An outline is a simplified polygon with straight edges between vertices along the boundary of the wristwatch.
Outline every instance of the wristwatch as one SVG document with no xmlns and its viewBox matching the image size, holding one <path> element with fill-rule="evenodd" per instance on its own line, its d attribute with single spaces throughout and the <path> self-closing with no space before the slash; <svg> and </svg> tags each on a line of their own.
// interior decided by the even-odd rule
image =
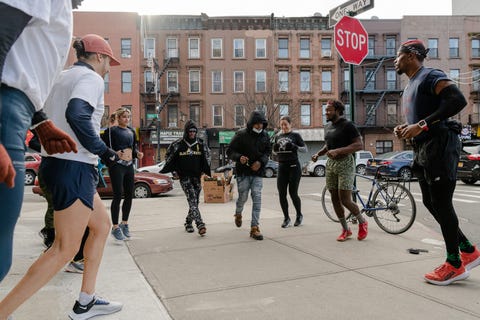
<svg viewBox="0 0 480 320">
<path fill-rule="evenodd" d="M 428 131 L 429 129 L 426 121 L 425 120 L 421 120 L 417 123 L 420 128 L 424 131 Z"/>
</svg>

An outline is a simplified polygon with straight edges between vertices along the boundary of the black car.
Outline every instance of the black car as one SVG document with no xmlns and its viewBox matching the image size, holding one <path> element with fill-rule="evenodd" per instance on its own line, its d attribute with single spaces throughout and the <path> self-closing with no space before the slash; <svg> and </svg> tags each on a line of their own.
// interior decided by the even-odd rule
<svg viewBox="0 0 480 320">
<path fill-rule="evenodd" d="M 480 140 L 470 140 L 462 142 L 462 150 L 460 155 L 460 159 L 458 163 L 457 175 L 457 179 L 459 179 L 466 184 L 473 184 L 480 179 Z"/>
<path fill-rule="evenodd" d="M 268 178 L 270 178 L 276 175 L 278 170 L 278 162 L 272 160 L 268 160 L 268 162 L 266 166 L 264 176 Z M 233 174 L 235 174 L 235 164 L 236 163 L 232 162 L 228 164 L 215 169 L 215 172 L 223 172 L 225 173 L 226 171 L 233 170 Z"/>
</svg>

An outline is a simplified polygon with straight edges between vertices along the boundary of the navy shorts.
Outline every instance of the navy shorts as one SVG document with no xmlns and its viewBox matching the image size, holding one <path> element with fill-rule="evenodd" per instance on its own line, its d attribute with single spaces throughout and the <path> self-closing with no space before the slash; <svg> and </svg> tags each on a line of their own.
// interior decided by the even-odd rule
<svg viewBox="0 0 480 320">
<path fill-rule="evenodd" d="M 63 210 L 71 206 L 77 199 L 81 200 L 83 204 L 93 210 L 93 202 L 99 177 L 97 169 L 94 165 L 82 162 L 60 159 L 52 157 L 43 157 L 40 169 L 46 188 L 51 192 L 54 210 L 57 211 Z"/>
</svg>

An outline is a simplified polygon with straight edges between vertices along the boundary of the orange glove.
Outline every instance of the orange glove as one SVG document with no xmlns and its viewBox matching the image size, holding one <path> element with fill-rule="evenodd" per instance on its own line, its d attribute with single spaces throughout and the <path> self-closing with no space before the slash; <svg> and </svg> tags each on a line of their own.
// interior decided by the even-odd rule
<svg viewBox="0 0 480 320">
<path fill-rule="evenodd" d="M 6 150 L 2 144 L 0 144 L 0 183 L 4 182 L 7 186 L 7 187 L 12 188 L 14 187 L 14 179 L 16 175 L 16 172 L 14 168 L 11 160 Z"/>
<path fill-rule="evenodd" d="M 56 127 L 51 120 L 46 120 L 39 124 L 35 129 L 41 143 L 45 150 L 48 154 L 60 153 L 69 152 L 73 151 L 73 152 L 77 153 L 77 147 L 75 141 L 66 133 L 62 130 Z"/>
</svg>

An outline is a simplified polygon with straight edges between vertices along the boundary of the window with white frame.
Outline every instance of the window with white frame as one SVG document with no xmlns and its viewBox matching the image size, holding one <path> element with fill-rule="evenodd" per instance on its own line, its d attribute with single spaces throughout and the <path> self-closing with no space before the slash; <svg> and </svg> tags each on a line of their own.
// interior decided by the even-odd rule
<svg viewBox="0 0 480 320">
<path fill-rule="evenodd" d="M 472 39 L 471 42 L 471 54 L 472 58 L 480 58 L 480 39 Z"/>
<path fill-rule="evenodd" d="M 476 68 L 472 70 L 472 87 L 473 91 L 480 91 L 480 69 L 478 68 Z"/>
<path fill-rule="evenodd" d="M 212 92 L 216 93 L 220 93 L 223 92 L 223 72 L 219 70 L 214 70 L 216 71 L 212 71 Z"/>
<path fill-rule="evenodd" d="M 301 120 L 301 125 L 304 126 L 310 126 L 311 124 L 311 105 L 309 104 L 301 104 L 300 116 Z"/>
<path fill-rule="evenodd" d="M 437 58 L 439 57 L 438 52 L 438 38 L 429 38 L 428 41 L 428 48 L 430 49 L 428 53 L 428 57 L 433 58 Z"/>
<path fill-rule="evenodd" d="M 199 103 L 191 103 L 189 109 L 189 118 L 192 120 L 196 123 L 200 123 L 200 107 Z"/>
<path fill-rule="evenodd" d="M 244 92 L 244 71 L 234 71 L 234 92 Z"/>
<path fill-rule="evenodd" d="M 244 44 L 244 39 L 234 39 L 233 42 L 233 55 L 234 53 L 233 57 L 236 58 L 244 58 L 245 56 L 244 51 L 245 53 Z"/>
<path fill-rule="evenodd" d="M 321 41 L 321 56 L 324 57 L 330 57 L 332 56 L 331 39 L 332 38 L 322 38 Z"/>
<path fill-rule="evenodd" d="M 387 104 L 387 121 L 389 125 L 399 124 L 398 123 L 397 114 L 397 107 L 398 109 L 397 102 L 395 101 L 388 101 Z"/>
<path fill-rule="evenodd" d="M 153 78 L 153 74 L 151 70 L 145 70 L 144 75 L 144 85 L 145 93 L 153 93 L 154 91 L 154 85 Z"/>
<path fill-rule="evenodd" d="M 278 106 L 279 110 L 279 117 L 281 118 L 283 116 L 288 116 L 289 114 L 289 105 L 287 104 L 281 104 Z"/>
<path fill-rule="evenodd" d="M 310 70 L 303 70 L 301 71 L 300 72 L 300 91 L 303 92 L 307 92 L 311 91 L 310 83 L 311 75 Z"/>
<path fill-rule="evenodd" d="M 390 36 L 386 36 L 386 44 L 385 42 L 386 48 L 386 55 L 393 56 L 395 56 L 397 48 L 396 47 L 396 36 L 392 35 L 388 35 Z"/>
<path fill-rule="evenodd" d="M 200 71 L 198 70 L 190 70 L 189 73 L 189 92 L 192 93 L 199 93 L 200 91 Z"/>
<path fill-rule="evenodd" d="M 375 36 L 369 36 L 368 39 L 368 56 L 374 56 L 375 54 Z"/>
<path fill-rule="evenodd" d="M 450 79 L 454 81 L 458 81 L 459 79 L 460 73 L 460 69 L 450 69 L 449 74 Z"/>
<path fill-rule="evenodd" d="M 188 39 L 189 53 L 189 58 L 192 59 L 199 59 L 200 57 L 200 39 L 198 38 L 190 38 Z"/>
<path fill-rule="evenodd" d="M 386 73 L 387 83 L 387 90 L 396 90 L 397 88 L 397 74 L 395 70 L 393 69 L 387 69 Z"/>
<path fill-rule="evenodd" d="M 144 41 L 144 58 L 153 58 L 156 56 L 155 53 L 155 38 L 145 38 Z"/>
<path fill-rule="evenodd" d="M 278 71 L 278 90 L 281 92 L 288 92 L 289 86 L 289 72 L 286 70 L 282 70 Z"/>
<path fill-rule="evenodd" d="M 256 82 L 255 91 L 258 92 L 266 92 L 266 71 L 261 70 L 257 70 L 256 72 L 255 70 L 255 84 Z"/>
<path fill-rule="evenodd" d="M 287 38 L 279 38 L 278 41 L 278 58 L 283 59 L 285 59 L 289 57 L 289 47 L 288 49 L 289 39 Z"/>
<path fill-rule="evenodd" d="M 267 57 L 266 44 L 266 39 L 256 39 L 255 42 L 255 57 L 258 58 L 265 58 Z"/>
<path fill-rule="evenodd" d="M 168 70 L 167 73 L 167 92 L 178 92 L 178 71 L 176 70 Z"/>
<path fill-rule="evenodd" d="M 452 58 L 458 58 L 459 56 L 459 38 L 449 38 L 449 57 Z"/>
<path fill-rule="evenodd" d="M 325 92 L 332 92 L 332 71 L 328 70 L 323 70 L 322 73 L 322 91 Z"/>
<path fill-rule="evenodd" d="M 179 126 L 178 125 L 178 106 L 176 105 L 168 105 L 167 111 L 168 123 L 168 127 L 170 128 Z"/>
<path fill-rule="evenodd" d="M 122 38 L 121 41 L 121 57 L 124 58 L 131 58 L 131 38 Z"/>
<path fill-rule="evenodd" d="M 365 73 L 365 89 L 368 90 L 374 90 L 376 86 L 375 85 L 375 80 L 376 76 L 375 73 L 375 69 L 367 69 Z"/>
<path fill-rule="evenodd" d="M 235 127 L 241 127 L 245 126 L 245 109 L 244 105 L 235 105 L 234 108 L 234 119 Z"/>
<path fill-rule="evenodd" d="M 213 38 L 215 39 L 211 39 L 211 58 L 222 58 L 223 56 L 223 39 L 219 38 Z"/>
<path fill-rule="evenodd" d="M 311 58 L 310 57 L 310 39 L 308 38 L 301 38 L 300 41 L 300 58 L 305 59 Z"/>
<path fill-rule="evenodd" d="M 130 93 L 132 90 L 132 72 L 130 71 L 122 71 L 121 75 L 122 77 L 122 93 Z"/>
<path fill-rule="evenodd" d="M 222 127 L 223 125 L 223 107 L 220 105 L 213 105 L 212 108 L 213 122 L 212 122 L 214 127 Z"/>
<path fill-rule="evenodd" d="M 178 42 L 177 38 L 167 38 L 167 57 L 170 58 L 177 58 L 179 57 Z"/>
</svg>

